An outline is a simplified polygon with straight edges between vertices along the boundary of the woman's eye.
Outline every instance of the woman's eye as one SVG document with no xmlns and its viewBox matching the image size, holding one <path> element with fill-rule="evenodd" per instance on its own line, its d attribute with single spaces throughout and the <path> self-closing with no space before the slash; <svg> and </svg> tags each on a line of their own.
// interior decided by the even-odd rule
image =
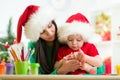
<svg viewBox="0 0 120 80">
<path fill-rule="evenodd" d="M 45 33 L 45 30 L 43 30 L 43 32 L 41 34 Z"/>
<path fill-rule="evenodd" d="M 52 26 L 52 24 L 48 25 L 48 28 L 51 28 Z"/>
</svg>

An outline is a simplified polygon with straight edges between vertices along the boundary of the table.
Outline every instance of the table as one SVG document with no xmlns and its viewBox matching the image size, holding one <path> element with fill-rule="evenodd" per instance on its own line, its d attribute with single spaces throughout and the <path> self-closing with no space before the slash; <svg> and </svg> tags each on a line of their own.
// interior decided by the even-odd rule
<svg viewBox="0 0 120 80">
<path fill-rule="evenodd" d="M 112 75 L 108 76 L 110 75 L 0 75 L 0 80 L 120 80 L 120 76 Z"/>
</svg>

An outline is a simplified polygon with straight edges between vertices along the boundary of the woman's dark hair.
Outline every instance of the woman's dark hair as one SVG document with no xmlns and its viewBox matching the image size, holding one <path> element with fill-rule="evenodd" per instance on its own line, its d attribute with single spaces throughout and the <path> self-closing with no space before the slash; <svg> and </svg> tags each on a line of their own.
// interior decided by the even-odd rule
<svg viewBox="0 0 120 80">
<path fill-rule="evenodd" d="M 49 64 L 47 60 L 46 56 L 50 54 L 47 53 L 46 47 L 46 43 L 43 39 L 39 38 L 38 42 L 37 40 L 36 49 L 36 62 L 40 63 L 40 67 L 42 67 L 42 69 L 46 72 L 43 74 L 48 74 L 52 72 L 54 68 L 55 60 L 56 62 L 57 52 L 59 47 L 59 43 L 57 35 L 57 26 L 54 20 L 52 20 L 52 22 L 55 26 L 56 31 L 55 32 L 55 40 L 53 42 L 53 47 L 52 52 L 51 56 L 52 54 L 51 58 L 52 57 L 50 62 L 52 63 L 49 65 L 47 64 Z"/>
</svg>

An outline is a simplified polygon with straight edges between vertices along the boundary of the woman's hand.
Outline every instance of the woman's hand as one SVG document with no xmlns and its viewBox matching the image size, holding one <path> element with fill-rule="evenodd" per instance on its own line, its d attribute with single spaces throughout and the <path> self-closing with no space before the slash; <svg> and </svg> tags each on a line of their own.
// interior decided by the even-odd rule
<svg viewBox="0 0 120 80">
<path fill-rule="evenodd" d="M 67 60 L 63 62 L 63 64 L 59 69 L 57 73 L 60 74 L 66 74 L 70 72 L 72 72 L 80 68 L 80 65 L 78 60 L 73 59 L 71 60 Z"/>
<path fill-rule="evenodd" d="M 90 65 L 84 62 L 82 64 L 80 61 L 80 69 L 83 70 L 84 70 L 88 72 L 89 71 L 89 67 L 93 68 L 90 66 Z"/>
<path fill-rule="evenodd" d="M 85 70 L 85 71 L 90 73 L 91 74 L 96 74 L 97 73 L 93 66 L 91 66 L 91 65 L 87 63 L 83 63 L 80 67 L 81 70 Z"/>
</svg>

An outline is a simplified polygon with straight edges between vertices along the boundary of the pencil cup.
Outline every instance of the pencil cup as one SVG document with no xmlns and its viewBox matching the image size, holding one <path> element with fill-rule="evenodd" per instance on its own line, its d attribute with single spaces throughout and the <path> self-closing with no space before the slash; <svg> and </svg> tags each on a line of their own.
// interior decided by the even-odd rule
<svg viewBox="0 0 120 80">
<path fill-rule="evenodd" d="M 6 70 L 6 74 L 13 74 L 14 66 L 14 64 L 12 63 L 7 63 L 5 64 Z"/>
<path fill-rule="evenodd" d="M 30 63 L 30 74 L 38 75 L 39 70 L 39 66 L 41 66 L 37 63 Z"/>
<path fill-rule="evenodd" d="M 0 74 L 5 74 L 5 65 L 4 64 L 0 64 Z"/>
<path fill-rule="evenodd" d="M 26 61 L 19 61 L 14 63 L 15 65 L 15 73 L 18 74 L 28 74 L 28 62 Z"/>
<path fill-rule="evenodd" d="M 120 75 L 120 65 L 116 65 L 117 76 L 118 75 Z"/>
</svg>

